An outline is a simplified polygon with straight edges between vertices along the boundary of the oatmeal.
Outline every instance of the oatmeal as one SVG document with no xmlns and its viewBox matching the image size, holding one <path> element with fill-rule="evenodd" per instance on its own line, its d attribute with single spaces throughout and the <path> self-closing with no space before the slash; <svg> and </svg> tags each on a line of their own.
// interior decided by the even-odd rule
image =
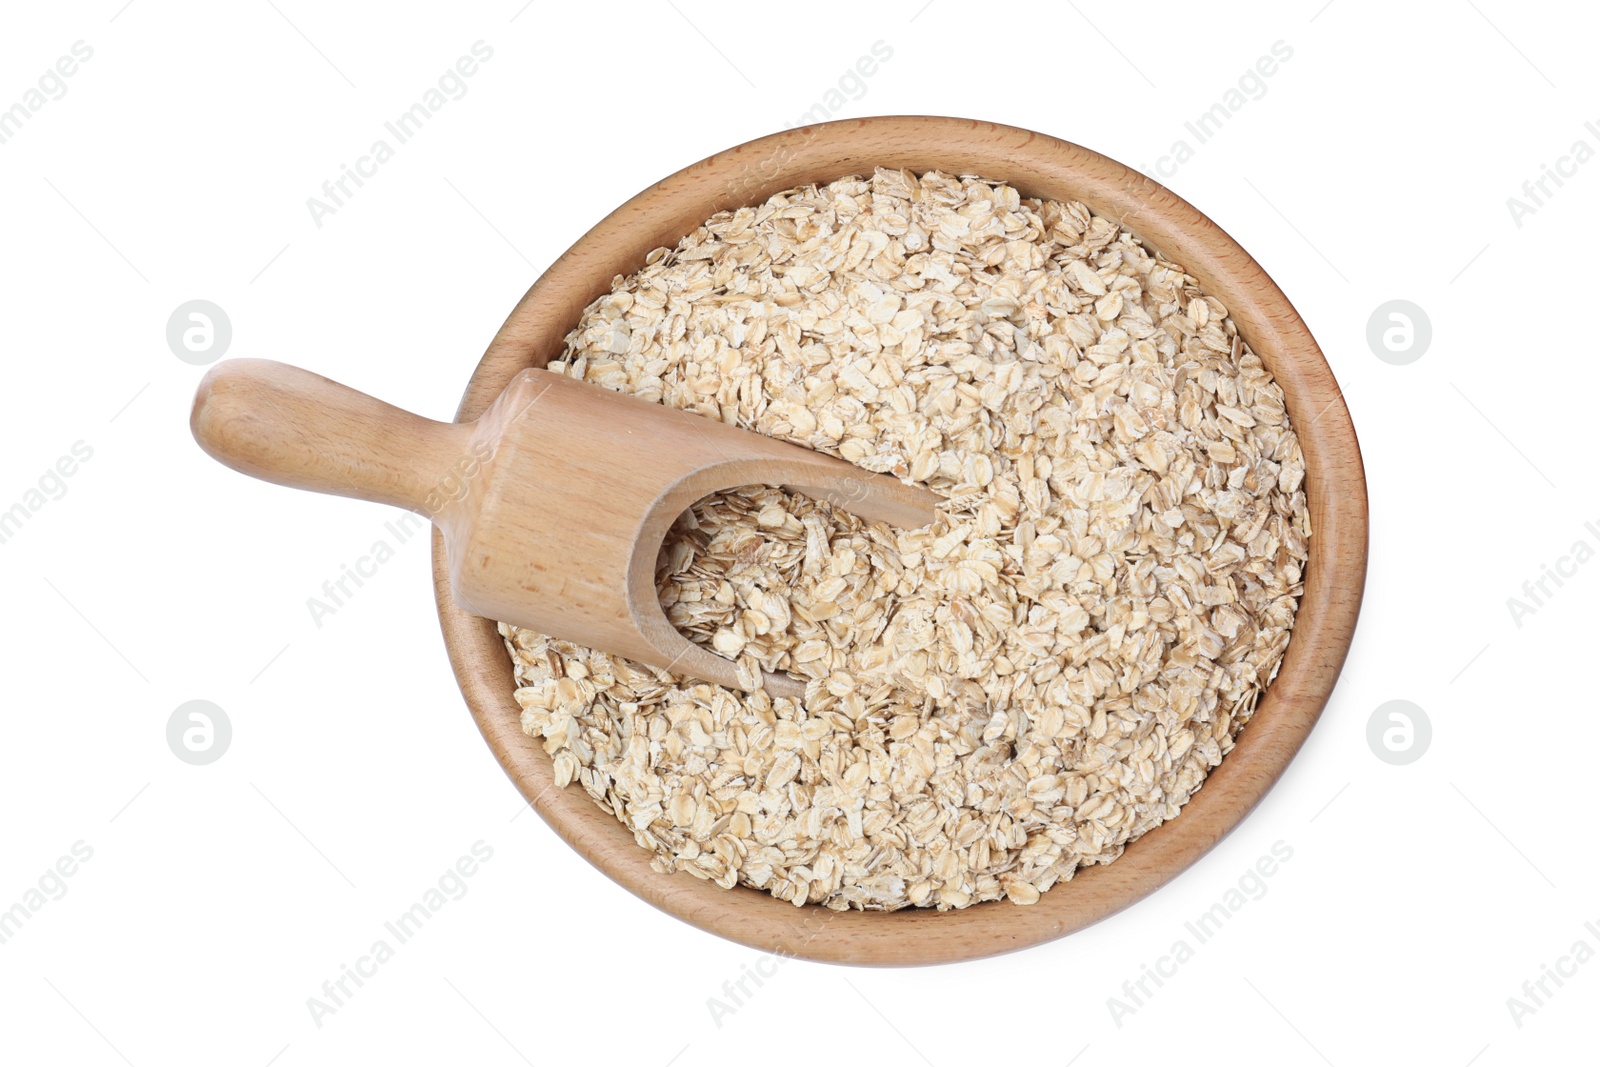
<svg viewBox="0 0 1600 1067">
<path fill-rule="evenodd" d="M 1278 669 L 1294 620 L 1311 531 L 1302 484 L 1305 465 L 1279 389 L 1218 302 L 1127 231 L 1076 204 L 1029 200 L 1002 182 L 882 170 L 718 215 L 592 303 L 550 369 L 798 444 L 934 489 L 947 498 L 931 528 L 901 531 L 772 487 L 749 487 L 703 499 L 673 527 L 660 556 L 657 589 L 675 626 L 749 672 L 783 671 L 807 682 L 803 701 L 731 691 L 501 624 L 515 663 L 524 730 L 544 743 L 562 786 L 576 782 L 655 854 L 655 867 L 837 909 L 957 908 L 1000 898 L 1027 905 L 1082 866 L 1111 862 L 1138 836 L 1173 817 L 1228 751 Z"/>
</svg>

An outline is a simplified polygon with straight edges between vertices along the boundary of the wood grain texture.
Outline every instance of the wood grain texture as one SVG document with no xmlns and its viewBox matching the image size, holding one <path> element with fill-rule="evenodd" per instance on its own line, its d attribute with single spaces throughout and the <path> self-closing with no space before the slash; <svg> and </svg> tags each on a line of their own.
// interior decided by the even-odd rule
<svg viewBox="0 0 1600 1067">
<path fill-rule="evenodd" d="M 1281 385 L 1307 461 L 1305 486 L 1314 531 L 1302 602 L 1281 670 L 1231 752 L 1175 819 L 1140 838 L 1113 864 L 1088 868 L 1026 907 L 996 901 L 953 912 L 836 913 L 814 906 L 798 908 L 748 888 L 724 890 L 685 874 L 660 876 L 628 832 L 578 788 L 553 789 L 550 758 L 520 730 L 509 657 L 494 627 L 451 603 L 442 544 L 435 538 L 436 597 L 447 649 L 474 719 L 505 770 L 551 828 L 599 869 L 643 899 L 685 922 L 763 951 L 850 964 L 910 965 L 971 959 L 1031 946 L 1070 933 L 1131 905 L 1180 874 L 1240 823 L 1287 767 L 1313 727 L 1332 689 L 1351 642 L 1366 577 L 1367 497 L 1357 437 L 1337 383 L 1309 331 L 1289 301 L 1256 262 L 1210 219 L 1153 180 L 1085 148 L 1027 130 L 971 120 L 907 115 L 808 126 L 746 143 L 686 168 L 632 198 L 583 236 L 535 282 L 494 338 L 468 384 L 457 419 L 474 419 L 522 369 L 547 364 L 588 303 L 608 291 L 612 277 L 642 268 L 648 251 L 675 243 L 717 210 L 758 202 L 787 187 L 870 173 L 875 166 L 944 171 L 1008 181 L 1026 196 L 1081 201 L 1102 216 L 1119 222 L 1190 273 L 1228 308 L 1240 331 Z"/>
</svg>

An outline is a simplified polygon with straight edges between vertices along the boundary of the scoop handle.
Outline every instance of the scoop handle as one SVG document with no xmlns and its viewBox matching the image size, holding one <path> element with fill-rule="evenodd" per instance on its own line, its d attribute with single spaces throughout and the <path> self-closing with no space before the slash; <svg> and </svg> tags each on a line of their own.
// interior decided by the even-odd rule
<svg viewBox="0 0 1600 1067">
<path fill-rule="evenodd" d="M 217 364 L 201 380 L 189 419 L 193 435 L 204 451 L 231 469 L 280 485 L 377 502 L 416 511 L 433 518 L 438 510 L 439 489 L 472 445 L 473 425 L 436 422 L 403 410 L 307 370 L 265 359 L 233 359 Z"/>
</svg>

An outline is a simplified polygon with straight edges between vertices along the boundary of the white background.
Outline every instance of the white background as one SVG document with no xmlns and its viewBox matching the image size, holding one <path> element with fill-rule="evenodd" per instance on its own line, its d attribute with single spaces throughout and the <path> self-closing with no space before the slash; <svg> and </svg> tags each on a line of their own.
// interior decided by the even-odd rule
<svg viewBox="0 0 1600 1067">
<path fill-rule="evenodd" d="M 1582 967 L 1519 1027 L 1506 1003 L 1600 921 L 1593 833 L 1595 561 L 1516 626 L 1505 602 L 1581 538 L 1600 548 L 1594 453 L 1593 248 L 1600 233 L 1600 160 L 1584 166 L 1518 227 L 1505 201 L 1582 138 L 1599 149 L 1593 13 L 1575 4 L 1332 1 L 1211 5 L 887 3 L 570 5 L 506 0 L 438 5 L 96 0 L 72 5 L 9 5 L 0 37 L 0 108 L 11 106 L 79 39 L 94 55 L 0 151 L 1 511 L 20 501 L 78 440 L 94 454 L 0 551 L 5 672 L 0 910 L 15 904 L 79 840 L 94 854 L 0 951 L 0 1060 L 81 1064 L 610 1063 L 860 1062 L 1495 1064 L 1590 1061 L 1600 961 Z M 319 629 L 305 602 L 385 534 L 383 508 L 275 488 L 229 473 L 194 447 L 185 420 L 200 368 L 178 361 L 164 340 L 168 314 L 188 299 L 214 300 L 232 319 L 231 355 L 295 361 L 433 417 L 448 418 L 483 347 L 530 282 L 581 233 L 638 189 L 704 156 L 798 120 L 880 39 L 894 52 L 837 117 L 911 112 L 981 117 L 1041 130 L 1148 168 L 1278 40 L 1294 55 L 1167 183 L 1251 249 L 1300 309 L 1326 352 L 1352 408 L 1368 465 L 1373 537 L 1364 614 L 1342 680 L 1310 742 L 1259 810 L 1188 874 L 1125 913 L 1049 946 L 960 967 L 869 971 L 791 962 L 719 1026 L 706 1003 L 759 955 L 662 916 L 588 867 L 523 807 L 473 727 L 449 671 L 430 600 L 428 548 L 417 537 Z M 468 889 L 319 1027 L 306 1003 L 480 839 L 494 850 Z M 481 38 L 494 55 L 427 127 L 319 229 L 305 204 Z M 1279 840 L 1294 854 L 1217 936 L 1118 1026 L 1107 1005 Z M 1365 741 L 1368 716 L 1397 697 L 1416 701 L 1433 721 L 1432 747 L 1408 767 L 1381 763 Z M 166 747 L 168 715 L 197 697 L 227 710 L 234 739 L 218 763 L 189 767 Z M 1432 347 L 1407 367 L 1380 362 L 1365 341 L 1369 314 L 1398 297 L 1431 316 Z"/>
</svg>

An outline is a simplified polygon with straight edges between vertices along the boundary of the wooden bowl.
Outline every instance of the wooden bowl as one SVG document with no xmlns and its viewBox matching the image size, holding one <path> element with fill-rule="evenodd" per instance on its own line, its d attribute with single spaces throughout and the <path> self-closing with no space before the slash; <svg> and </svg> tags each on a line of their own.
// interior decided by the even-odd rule
<svg viewBox="0 0 1600 1067">
<path fill-rule="evenodd" d="M 440 537 L 433 539 L 436 595 L 445 641 L 460 687 L 487 742 L 515 784 L 557 834 L 605 874 L 651 904 L 695 926 L 763 951 L 832 962 L 886 965 L 924 964 L 977 958 L 1031 946 L 1071 933 L 1134 903 L 1181 873 L 1241 822 L 1285 769 L 1320 715 L 1348 650 L 1361 601 L 1366 567 L 1367 497 L 1357 438 L 1338 386 L 1315 341 L 1290 302 L 1252 257 L 1206 216 L 1154 181 L 1095 152 L 1042 134 L 986 122 L 919 116 L 837 121 L 752 140 L 686 168 L 632 198 L 584 235 L 538 279 L 506 320 L 471 378 L 457 420 L 476 418 L 519 371 L 555 358 L 584 307 L 609 290 L 613 278 L 641 269 L 650 250 L 675 244 L 718 210 L 759 203 L 778 190 L 872 172 L 875 166 L 1004 179 L 1027 197 L 1082 201 L 1098 215 L 1118 221 L 1193 276 L 1228 308 L 1242 335 L 1280 383 L 1307 462 L 1305 484 L 1313 527 L 1304 595 L 1281 669 L 1233 749 L 1175 819 L 1144 835 L 1111 864 L 1083 869 L 1027 907 L 993 901 L 957 911 L 833 912 L 818 906 L 797 907 L 747 887 L 726 890 L 686 874 L 660 875 L 628 831 L 578 787 L 553 788 L 551 758 L 520 729 L 510 658 L 492 622 L 467 614 L 452 603 Z"/>
</svg>

